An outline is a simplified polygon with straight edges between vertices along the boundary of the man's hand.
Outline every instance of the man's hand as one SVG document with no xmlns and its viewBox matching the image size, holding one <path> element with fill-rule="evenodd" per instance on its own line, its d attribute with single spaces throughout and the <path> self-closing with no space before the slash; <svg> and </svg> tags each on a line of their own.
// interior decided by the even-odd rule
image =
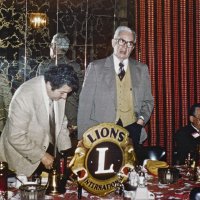
<svg viewBox="0 0 200 200">
<path fill-rule="evenodd" d="M 83 147 L 84 145 L 83 144 L 83 140 L 79 140 L 77 146 L 78 147 Z"/>
<path fill-rule="evenodd" d="M 41 162 L 42 162 L 46 169 L 51 169 L 53 167 L 54 157 L 50 155 L 50 154 L 46 152 L 44 156 L 41 158 Z"/>
<path fill-rule="evenodd" d="M 71 135 L 76 134 L 77 130 L 77 126 L 72 125 L 68 125 L 68 127 L 67 127 L 69 131 L 70 136 Z"/>
<path fill-rule="evenodd" d="M 137 124 L 139 124 L 143 126 L 144 126 L 144 120 L 140 118 L 137 120 Z"/>
</svg>

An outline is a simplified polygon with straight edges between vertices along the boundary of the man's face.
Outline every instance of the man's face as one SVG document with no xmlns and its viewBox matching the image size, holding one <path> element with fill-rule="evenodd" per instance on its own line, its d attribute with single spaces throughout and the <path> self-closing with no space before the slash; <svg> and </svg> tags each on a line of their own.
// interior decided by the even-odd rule
<svg viewBox="0 0 200 200">
<path fill-rule="evenodd" d="M 61 99 L 65 99 L 66 100 L 68 93 L 70 93 L 72 90 L 72 88 L 67 85 L 63 85 L 62 87 L 58 89 L 52 90 L 52 88 L 50 84 L 50 82 L 47 82 L 46 86 L 47 90 L 47 93 L 50 99 L 57 101 Z"/>
<path fill-rule="evenodd" d="M 114 50 L 114 55 L 121 61 L 123 61 L 125 59 L 129 58 L 129 57 L 131 53 L 134 48 L 134 44 L 132 47 L 127 47 L 130 46 L 126 43 L 128 42 L 129 44 L 133 44 L 134 38 L 133 39 L 133 34 L 129 32 L 123 31 L 122 33 L 121 31 L 117 38 L 113 39 L 112 40 L 112 46 Z"/>
<path fill-rule="evenodd" d="M 190 120 L 195 127 L 200 130 L 200 108 L 197 108 L 196 111 L 195 116 L 191 116 L 190 119 Z"/>
<path fill-rule="evenodd" d="M 50 48 L 50 56 L 53 60 L 56 56 L 56 53 L 58 55 L 60 53 L 60 49 L 56 47 L 56 43 L 51 43 Z"/>
<path fill-rule="evenodd" d="M 52 43 L 50 46 L 50 57 L 53 59 L 55 57 L 54 50 L 54 45 Z"/>
</svg>

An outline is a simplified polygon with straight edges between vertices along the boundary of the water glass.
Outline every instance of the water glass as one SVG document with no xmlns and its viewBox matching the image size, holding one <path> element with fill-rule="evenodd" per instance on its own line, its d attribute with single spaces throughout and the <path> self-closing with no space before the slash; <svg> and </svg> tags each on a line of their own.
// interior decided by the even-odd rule
<svg viewBox="0 0 200 200">
<path fill-rule="evenodd" d="M 25 184 L 19 187 L 20 191 L 21 199 L 26 200 L 44 200 L 45 198 L 46 187 L 42 185 L 36 184 Z"/>
</svg>

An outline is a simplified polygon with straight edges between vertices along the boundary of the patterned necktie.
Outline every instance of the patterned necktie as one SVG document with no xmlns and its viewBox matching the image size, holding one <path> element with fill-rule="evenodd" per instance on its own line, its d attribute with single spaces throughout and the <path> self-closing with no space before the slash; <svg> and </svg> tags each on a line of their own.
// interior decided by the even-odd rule
<svg viewBox="0 0 200 200">
<path fill-rule="evenodd" d="M 118 75 L 120 80 L 122 80 L 125 74 L 124 65 L 124 64 L 120 62 L 119 65 L 119 74 Z"/>
</svg>

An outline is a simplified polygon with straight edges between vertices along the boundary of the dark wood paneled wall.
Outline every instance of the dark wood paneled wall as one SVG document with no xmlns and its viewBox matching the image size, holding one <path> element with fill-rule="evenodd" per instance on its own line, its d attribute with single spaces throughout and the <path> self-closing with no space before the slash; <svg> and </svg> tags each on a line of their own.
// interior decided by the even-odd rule
<svg viewBox="0 0 200 200">
<path fill-rule="evenodd" d="M 111 41 L 115 28 L 120 24 L 125 24 L 133 28 L 134 24 L 133 15 L 133 0 L 127 0 L 123 1 L 119 0 L 82 0 L 52 0 L 48 1 L 30 0 L 9 0 L 5 1 L 0 1 L 0 56 L 1 70 L 7 71 L 14 90 L 22 83 L 24 79 L 20 80 L 15 77 L 18 72 L 22 77 L 24 73 L 24 69 L 26 69 L 27 78 L 35 76 L 35 72 L 39 63 L 49 58 L 49 45 L 53 35 L 59 32 L 66 32 L 71 42 L 70 48 L 67 54 L 69 58 L 75 60 L 80 63 L 83 70 L 92 59 L 99 59 L 108 55 L 112 52 Z M 32 12 L 43 12 L 47 14 L 48 18 L 48 23 L 46 27 L 39 29 L 34 29 L 29 26 L 29 14 Z M 24 66 L 25 52 L 26 48 L 26 66 Z"/>
</svg>

